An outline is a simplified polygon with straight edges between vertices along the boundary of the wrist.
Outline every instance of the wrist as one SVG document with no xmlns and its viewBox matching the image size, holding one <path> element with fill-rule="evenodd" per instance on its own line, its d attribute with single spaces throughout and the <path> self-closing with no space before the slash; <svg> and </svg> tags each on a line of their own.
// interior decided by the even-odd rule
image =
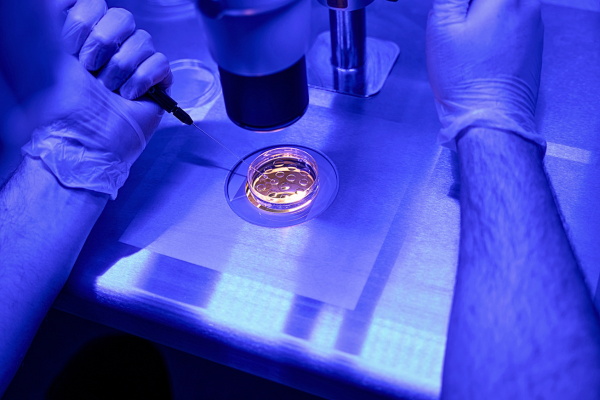
<svg viewBox="0 0 600 400">
<path fill-rule="evenodd" d="M 22 152 L 35 159 L 40 159 L 46 167 L 64 187 L 84 189 L 96 192 L 109 194 L 113 200 L 117 197 L 118 190 L 122 187 L 128 177 L 131 166 L 143 149 L 138 140 L 132 135 L 124 135 L 121 143 L 112 152 L 104 143 L 97 142 L 103 135 L 89 132 L 75 124 L 59 121 L 51 125 L 38 128 L 33 133 L 30 141 L 22 147 Z"/>
<path fill-rule="evenodd" d="M 488 265 L 511 265 L 523 267 L 523 261 L 532 265 L 548 264 L 552 259 L 572 259 L 572 254 L 569 246 L 564 246 L 568 241 L 562 228 L 562 222 L 552 190 L 546 174 L 538 145 L 506 131 L 483 128 L 471 128 L 458 142 L 458 152 L 460 179 L 461 229 L 461 257 L 474 265 L 486 264 L 481 259 L 470 254 L 475 246 L 488 258 Z"/>
<path fill-rule="evenodd" d="M 535 122 L 531 113 L 510 112 L 499 108 L 487 108 L 467 109 L 454 113 L 448 113 L 437 102 L 438 106 L 438 113 L 443 126 L 438 135 L 438 142 L 442 145 L 451 149 L 457 151 L 457 139 L 466 132 L 475 128 L 483 128 L 512 133 L 537 144 L 544 155 L 546 147 L 546 143 L 542 135 L 538 133 L 535 126 Z"/>
<path fill-rule="evenodd" d="M 13 179 L 18 180 L 13 186 L 20 186 L 20 190 L 4 190 L 4 196 L 7 201 L 11 201 L 10 197 L 19 196 L 20 198 L 11 199 L 14 201 L 21 202 L 25 199 L 29 204 L 36 204 L 41 207 L 45 207 L 59 213 L 67 210 L 68 208 L 88 210 L 88 214 L 99 216 L 109 199 L 109 195 L 89 190 L 69 187 L 65 186 L 58 180 L 41 159 L 25 156 L 18 172 Z"/>
<path fill-rule="evenodd" d="M 500 157 L 505 157 L 510 154 L 522 157 L 534 157 L 542 161 L 545 151 L 538 143 L 525 138 L 520 135 L 507 130 L 492 128 L 485 128 L 473 126 L 465 129 L 457 135 L 456 141 L 459 158 L 467 156 Z"/>
<path fill-rule="evenodd" d="M 86 190 L 69 188 L 62 186 L 38 158 L 25 157 L 20 167 L 0 192 L 0 207 L 2 211 L 0 218 L 0 241 L 5 245 L 2 254 L 2 265 L 18 268 L 28 265 L 35 265 L 41 271 L 46 271 L 53 276 L 53 281 L 59 288 L 68 275 L 91 229 L 102 212 L 108 200 L 108 195 L 96 193 Z"/>
<path fill-rule="evenodd" d="M 507 213 L 500 218 L 506 222 L 519 215 L 538 212 L 554 204 L 544 168 L 539 146 L 517 135 L 506 131 L 484 128 L 471 128 L 459 141 L 457 145 L 461 185 L 461 208 L 484 210 L 490 209 L 503 210 Z M 502 202 L 502 207 L 497 205 Z"/>
</svg>

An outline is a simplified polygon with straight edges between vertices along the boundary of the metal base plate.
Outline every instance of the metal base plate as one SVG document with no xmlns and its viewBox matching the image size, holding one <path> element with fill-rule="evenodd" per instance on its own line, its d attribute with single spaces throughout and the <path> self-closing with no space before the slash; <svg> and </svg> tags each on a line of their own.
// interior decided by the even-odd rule
<svg viewBox="0 0 600 400">
<path fill-rule="evenodd" d="M 370 97 L 376 95 L 381 90 L 395 63 L 400 53 L 399 47 L 393 42 L 367 37 L 367 46 L 366 62 L 364 66 L 356 69 L 342 69 L 331 65 L 331 44 L 330 31 L 320 33 L 307 57 L 308 83 L 310 87 L 361 97 Z"/>
</svg>

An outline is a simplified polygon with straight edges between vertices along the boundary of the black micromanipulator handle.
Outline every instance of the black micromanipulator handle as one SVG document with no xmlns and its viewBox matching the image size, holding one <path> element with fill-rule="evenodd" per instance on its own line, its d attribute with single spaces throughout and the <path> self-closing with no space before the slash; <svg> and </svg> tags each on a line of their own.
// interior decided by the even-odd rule
<svg viewBox="0 0 600 400">
<path fill-rule="evenodd" d="M 163 109 L 174 116 L 183 123 L 187 125 L 192 125 L 193 121 L 191 117 L 183 110 L 177 105 L 178 103 L 164 92 L 163 90 L 156 86 L 153 86 L 147 91 L 146 96 L 153 100 L 156 103 Z"/>
</svg>

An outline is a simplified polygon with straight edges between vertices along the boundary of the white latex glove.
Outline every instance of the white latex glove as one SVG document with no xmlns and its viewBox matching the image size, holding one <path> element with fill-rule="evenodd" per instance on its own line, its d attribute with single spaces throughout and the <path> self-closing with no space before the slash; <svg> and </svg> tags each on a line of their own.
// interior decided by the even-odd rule
<svg viewBox="0 0 600 400">
<path fill-rule="evenodd" d="M 158 85 L 167 91 L 173 81 L 167 59 L 164 55 L 155 52 L 150 36 L 143 31 L 136 31 L 132 15 L 125 10 L 117 9 L 106 10 L 104 0 L 78 0 L 69 11 L 63 29 L 63 46 L 78 57 L 79 62 L 73 57 L 65 56 L 58 74 L 59 81 L 52 96 L 52 103 L 48 108 L 47 123 L 34 131 L 31 141 L 23 147 L 23 152 L 33 157 L 41 158 L 62 184 L 68 187 L 81 188 L 109 194 L 114 199 L 127 178 L 131 166 L 141 153 L 161 119 L 163 112 L 155 103 L 144 99 L 133 100 L 145 93 L 151 86 Z M 96 71 L 97 78 L 85 69 Z"/>
<path fill-rule="evenodd" d="M 546 144 L 544 138 L 536 132 L 534 117 L 539 87 L 543 46 L 543 28 L 539 0 L 434 0 L 433 9 L 429 16 L 427 31 L 427 63 L 430 82 L 434 92 L 438 114 L 443 127 L 438 136 L 439 143 L 456 151 L 456 141 L 466 128 L 475 126 L 510 131 L 538 144 L 544 153 Z"/>
</svg>

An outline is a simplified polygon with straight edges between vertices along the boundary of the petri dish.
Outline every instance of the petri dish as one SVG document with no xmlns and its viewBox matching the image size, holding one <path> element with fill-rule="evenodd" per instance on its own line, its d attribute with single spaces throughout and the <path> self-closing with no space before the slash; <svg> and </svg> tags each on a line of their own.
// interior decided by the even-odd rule
<svg viewBox="0 0 600 400">
<path fill-rule="evenodd" d="M 285 144 L 257 150 L 245 156 L 233 166 L 227 177 L 224 188 L 227 202 L 234 213 L 247 222 L 263 227 L 276 228 L 288 227 L 304 223 L 320 216 L 335 200 L 339 187 L 339 175 L 333 162 L 324 154 L 317 150 L 302 145 Z M 269 197 L 270 191 L 262 190 L 261 183 L 267 187 L 265 174 L 270 181 L 277 180 L 276 184 L 271 182 L 271 189 L 274 185 L 278 188 L 276 195 Z M 300 170 L 314 175 L 312 185 L 309 180 L 300 182 Z M 299 188 L 308 189 L 304 192 L 292 197 Z M 283 166 L 273 161 L 279 160 L 283 154 Z M 282 148 L 290 148 L 295 150 L 282 152 Z M 280 184 L 288 182 L 282 188 Z M 271 172 L 268 167 L 275 167 Z M 298 159 L 306 164 L 301 164 Z"/>
<path fill-rule="evenodd" d="M 180 59 L 170 63 L 170 67 L 173 74 L 173 84 L 171 88 L 171 97 L 177 101 L 179 106 L 194 118 L 195 110 L 201 109 L 203 105 L 208 103 L 219 95 L 221 90 L 219 79 L 215 72 L 208 66 L 199 60 L 191 59 Z"/>
<path fill-rule="evenodd" d="M 251 203 L 266 212 L 285 213 L 295 212 L 308 206 L 317 195 L 319 190 L 319 176 L 317 163 L 310 154 L 298 148 L 290 147 L 280 147 L 265 151 L 253 160 L 248 169 L 246 195 Z"/>
</svg>

